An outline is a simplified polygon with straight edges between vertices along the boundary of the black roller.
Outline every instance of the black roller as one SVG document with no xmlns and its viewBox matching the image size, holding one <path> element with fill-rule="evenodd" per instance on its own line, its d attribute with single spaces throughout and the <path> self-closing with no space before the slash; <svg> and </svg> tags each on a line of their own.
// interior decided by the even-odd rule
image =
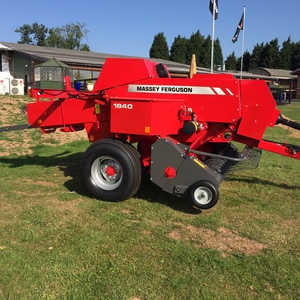
<svg viewBox="0 0 300 300">
<path fill-rule="evenodd" d="M 282 124 L 295 129 L 298 130 L 300 130 L 300 123 L 298 123 L 294 121 L 292 121 L 282 117 L 282 115 L 280 114 L 277 120 L 276 124 Z"/>
</svg>

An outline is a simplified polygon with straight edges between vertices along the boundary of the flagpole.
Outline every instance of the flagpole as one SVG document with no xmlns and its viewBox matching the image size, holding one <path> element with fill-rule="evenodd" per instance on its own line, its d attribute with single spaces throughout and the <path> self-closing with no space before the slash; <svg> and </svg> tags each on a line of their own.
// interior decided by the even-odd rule
<svg viewBox="0 0 300 300">
<path fill-rule="evenodd" d="M 244 42 L 245 26 L 246 10 L 246 6 L 244 6 L 243 15 L 243 27 L 242 42 L 242 47 L 241 62 L 241 68 L 240 79 L 242 79 L 243 69 L 243 62 L 244 46 Z"/>
<path fill-rule="evenodd" d="M 214 35 L 215 27 L 214 29 L 215 25 L 215 0 L 213 0 L 213 5 L 212 22 L 212 36 L 211 53 L 211 73 L 213 73 L 213 69 L 214 53 Z"/>
</svg>

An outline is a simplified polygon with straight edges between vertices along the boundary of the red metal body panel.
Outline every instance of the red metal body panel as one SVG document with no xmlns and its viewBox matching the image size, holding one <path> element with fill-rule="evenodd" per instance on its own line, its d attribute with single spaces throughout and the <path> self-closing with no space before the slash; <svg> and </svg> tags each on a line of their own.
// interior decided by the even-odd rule
<svg viewBox="0 0 300 300">
<path fill-rule="evenodd" d="M 157 75 L 156 67 L 157 63 L 155 63 L 149 60 L 141 59 L 134 59 L 120 58 L 116 59 L 112 58 L 108 58 L 105 62 L 104 66 L 94 87 L 94 91 L 100 91 L 128 84 L 145 79 L 151 77 L 156 77 Z"/>
<path fill-rule="evenodd" d="M 191 79 L 167 78 L 151 78 L 130 84 L 105 91 L 105 97 L 108 99 L 126 99 L 134 101 L 137 100 L 145 100 L 149 99 L 149 101 L 174 99 L 184 101 L 184 105 L 188 108 L 192 108 L 195 112 L 198 119 L 208 122 L 224 122 L 229 123 L 237 121 L 241 116 L 241 108 L 238 83 L 233 77 L 223 79 L 222 75 L 213 76 L 214 80 L 210 80 L 205 74 L 202 79 L 201 75 Z M 147 113 L 143 108 L 140 113 Z"/>
<path fill-rule="evenodd" d="M 151 100 L 131 99 L 125 99 L 111 100 L 111 121 L 110 132 L 139 135 L 171 135 L 178 134 L 180 129 L 182 126 L 182 122 L 178 116 L 178 112 L 184 105 L 184 101 L 179 99 L 157 99 Z"/>
<path fill-rule="evenodd" d="M 242 116 L 241 122 L 240 122 L 237 133 L 246 137 L 255 139 L 260 140 L 263 136 L 267 126 L 273 127 L 276 123 L 276 119 L 277 120 L 280 113 L 276 108 L 276 104 L 272 97 L 268 88 L 264 81 L 254 81 L 241 81 Z"/>
<path fill-rule="evenodd" d="M 31 127 L 51 128 L 55 127 L 59 127 L 63 128 L 74 125 L 79 124 L 91 123 L 95 123 L 97 120 L 96 116 L 94 112 L 94 102 L 90 101 L 86 101 L 70 98 L 72 99 L 43 102 L 31 103 L 27 105 L 28 120 Z"/>
</svg>

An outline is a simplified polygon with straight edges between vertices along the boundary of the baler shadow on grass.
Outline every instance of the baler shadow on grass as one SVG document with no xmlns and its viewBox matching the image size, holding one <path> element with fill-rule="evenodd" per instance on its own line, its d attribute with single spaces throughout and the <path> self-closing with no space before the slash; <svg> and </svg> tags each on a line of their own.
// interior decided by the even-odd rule
<svg viewBox="0 0 300 300">
<path fill-rule="evenodd" d="M 44 156 L 36 155 L 28 155 L 16 157 L 6 156 L 8 157 L 0 157 L 0 163 L 14 169 L 24 166 L 32 166 L 32 174 L 34 174 L 34 166 L 39 166 L 45 168 L 52 168 L 56 167 L 62 174 L 65 180 L 60 183 L 69 191 L 78 195 L 89 198 L 93 201 L 98 201 L 89 194 L 85 187 L 80 175 L 80 161 L 83 154 L 82 152 L 74 153 L 68 151 L 64 151 L 53 155 Z M 182 211 L 189 214 L 198 214 L 202 211 L 192 206 L 188 199 L 174 197 L 174 196 L 164 192 L 158 187 L 151 182 L 148 175 L 144 173 L 140 188 L 134 198 L 138 198 L 142 201 L 147 201 L 153 203 L 160 203 L 178 211 Z M 25 176 L 30 177 L 30 174 Z M 36 175 L 32 177 L 36 178 Z"/>
<path fill-rule="evenodd" d="M 55 168 L 60 171 L 63 178 L 61 185 L 71 192 L 91 199 L 91 201 L 97 201 L 87 191 L 81 179 L 80 172 L 80 162 L 83 152 L 79 152 L 75 153 L 70 151 L 65 151 L 55 154 L 46 156 L 34 155 L 30 155 L 15 157 L 0 157 L 0 164 L 6 165 L 9 168 L 20 168 L 23 166 L 33 166 L 32 172 L 34 173 L 34 166 L 39 166 L 45 168 Z M 199 208 L 194 207 L 191 202 L 189 197 L 176 197 L 170 194 L 166 193 L 160 188 L 151 182 L 148 174 L 144 172 L 142 179 L 140 188 L 134 198 L 151 203 L 157 203 L 167 206 L 176 211 L 180 211 L 187 214 L 196 215 L 202 212 Z M 300 187 L 286 183 L 281 183 L 257 177 L 254 174 L 250 175 L 236 174 L 233 176 L 229 176 L 224 180 L 235 186 L 240 183 L 246 183 L 244 184 L 267 186 L 277 188 L 282 188 L 288 190 L 296 190 Z M 30 180 L 31 174 L 26 173 L 24 176 L 28 176 Z M 223 191 L 221 195 L 225 196 L 226 191 Z M 36 175 L 32 177 L 36 178 Z"/>
<path fill-rule="evenodd" d="M 0 157 L 0 164 L 6 165 L 10 168 L 20 168 L 24 166 L 32 166 L 32 174 L 35 179 L 38 178 L 34 175 L 35 171 L 34 167 L 52 168 L 56 167 L 59 171 L 63 173 L 64 177 L 67 178 L 71 177 L 71 179 L 67 180 L 67 184 L 62 182 L 61 184 L 66 186 L 69 191 L 75 192 L 83 196 L 87 196 L 84 190 L 84 185 L 80 183 L 80 176 L 78 168 L 79 163 L 82 153 L 72 153 L 68 151 L 64 151 L 57 154 L 45 156 L 35 155 L 28 155 L 16 157 L 6 156 L 8 157 Z M 23 176 L 31 177 L 27 174 Z M 46 178 L 39 178 L 44 180 Z"/>
</svg>

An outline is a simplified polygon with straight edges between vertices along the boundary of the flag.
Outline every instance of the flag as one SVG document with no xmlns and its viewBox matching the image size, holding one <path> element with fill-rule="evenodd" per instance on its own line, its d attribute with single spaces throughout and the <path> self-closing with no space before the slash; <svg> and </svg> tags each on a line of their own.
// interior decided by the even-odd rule
<svg viewBox="0 0 300 300">
<path fill-rule="evenodd" d="M 244 13 L 243 13 L 239 23 L 237 27 L 236 31 L 232 39 L 232 42 L 235 43 L 238 39 L 239 34 L 240 30 L 243 30 L 244 28 Z"/>
<path fill-rule="evenodd" d="M 218 18 L 218 0 L 210 0 L 209 7 L 209 9 L 212 15 L 213 15 L 213 8 L 214 6 L 215 13 L 214 21 L 215 20 Z M 215 4 L 215 8 L 214 5 L 214 3 Z"/>
</svg>

